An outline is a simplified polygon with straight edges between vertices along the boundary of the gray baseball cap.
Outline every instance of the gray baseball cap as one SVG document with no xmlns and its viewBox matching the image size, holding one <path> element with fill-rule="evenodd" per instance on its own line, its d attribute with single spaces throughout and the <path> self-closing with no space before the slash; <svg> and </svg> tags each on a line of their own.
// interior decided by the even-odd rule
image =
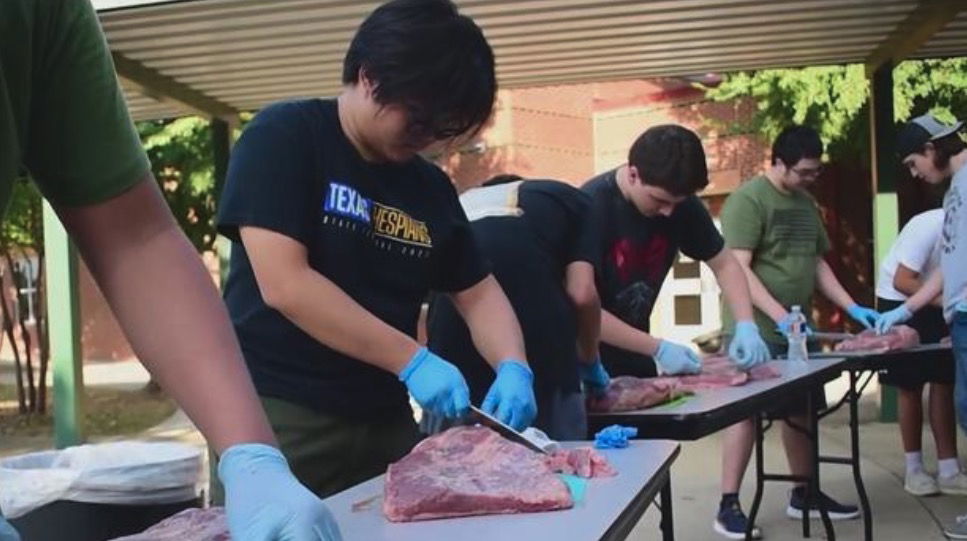
<svg viewBox="0 0 967 541">
<path fill-rule="evenodd" d="M 902 159 L 911 154 L 918 151 L 928 142 L 942 138 L 957 132 L 963 127 L 964 121 L 959 121 L 953 124 L 944 124 L 928 113 L 911 120 L 903 127 L 898 135 L 896 144 L 898 156 Z"/>
</svg>

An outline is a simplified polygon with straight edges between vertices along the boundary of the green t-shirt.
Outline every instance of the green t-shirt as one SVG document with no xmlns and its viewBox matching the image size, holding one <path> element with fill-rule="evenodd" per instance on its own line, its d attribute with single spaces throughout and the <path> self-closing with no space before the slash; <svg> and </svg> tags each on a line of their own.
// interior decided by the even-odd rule
<svg viewBox="0 0 967 541">
<path fill-rule="evenodd" d="M 59 205 L 80 206 L 101 202 L 118 195 L 138 182 L 149 170 L 148 162 L 130 118 L 116 78 L 110 53 L 89 0 L 1 0 L 0 5 L 0 209 L 6 209 L 14 179 L 27 174 L 34 179 L 45 197 Z"/>
<path fill-rule="evenodd" d="M 751 268 L 772 296 L 787 309 L 794 305 L 801 305 L 808 318 L 812 295 L 815 287 L 817 259 L 829 249 L 830 243 L 816 203 L 812 196 L 804 192 L 782 193 L 763 175 L 748 180 L 727 198 L 721 214 L 721 225 L 727 246 L 733 249 L 744 249 L 752 252 Z M 775 343 L 784 343 L 782 337 L 775 330 L 777 324 L 768 316 L 756 308 L 755 319 L 763 339 Z M 726 305 L 723 310 L 724 328 L 729 332 L 735 323 Z"/>
</svg>

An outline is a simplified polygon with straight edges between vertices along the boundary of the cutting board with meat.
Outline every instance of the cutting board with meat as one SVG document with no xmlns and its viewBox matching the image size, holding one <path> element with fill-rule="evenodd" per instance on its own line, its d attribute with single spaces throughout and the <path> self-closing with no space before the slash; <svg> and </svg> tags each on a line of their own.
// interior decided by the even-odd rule
<svg viewBox="0 0 967 541">
<path fill-rule="evenodd" d="M 854 338 L 840 342 L 833 349 L 838 352 L 869 352 L 878 353 L 913 348 L 920 344 L 919 333 L 914 329 L 905 325 L 900 325 L 892 328 L 886 333 L 878 336 L 874 330 L 865 330 Z"/>
<path fill-rule="evenodd" d="M 644 409 L 665 403 L 679 397 L 707 390 L 744 385 L 748 382 L 779 377 L 780 373 L 771 363 L 758 365 L 748 372 L 739 370 L 727 356 L 711 356 L 704 359 L 701 373 L 693 375 L 642 378 L 627 376 L 613 377 L 604 397 L 588 399 L 588 411 L 610 413 Z"/>
<path fill-rule="evenodd" d="M 385 478 L 383 512 L 390 521 L 399 522 L 478 515 L 550 511 L 570 508 L 574 504 L 567 486 L 555 473 L 560 472 L 586 477 L 610 476 L 615 474 L 604 458 L 591 448 L 569 449 L 549 456 L 538 453 L 502 437 L 492 430 L 481 426 L 453 428 L 423 440 L 406 456 L 389 467 Z"/>
</svg>

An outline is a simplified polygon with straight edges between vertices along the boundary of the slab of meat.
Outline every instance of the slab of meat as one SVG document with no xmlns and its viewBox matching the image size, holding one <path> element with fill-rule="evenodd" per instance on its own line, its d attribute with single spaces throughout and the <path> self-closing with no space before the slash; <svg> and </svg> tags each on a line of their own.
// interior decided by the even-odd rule
<svg viewBox="0 0 967 541">
<path fill-rule="evenodd" d="M 742 385 L 748 382 L 775 378 L 781 375 L 773 363 L 760 364 L 748 372 L 739 370 L 727 356 L 710 356 L 703 360 L 702 372 L 696 375 L 668 376 L 653 378 L 642 378 L 623 376 L 613 378 L 603 398 L 589 398 L 587 404 L 588 410 L 594 412 L 617 412 L 644 409 L 658 405 L 683 395 L 694 394 L 701 391 Z"/>
<path fill-rule="evenodd" d="M 573 507 L 573 502 L 566 486 L 544 461 L 544 456 L 503 438 L 489 428 L 460 426 L 422 440 L 407 456 L 388 467 L 385 481 L 383 510 L 388 520 L 396 522 L 476 515 L 546 511 Z"/>
<path fill-rule="evenodd" d="M 835 351 L 860 351 L 881 352 L 911 348 L 920 344 L 919 333 L 914 329 L 904 324 L 891 328 L 887 334 L 878 335 L 872 330 L 865 330 L 854 338 L 840 342 L 834 347 Z"/>
<path fill-rule="evenodd" d="M 677 389 L 677 382 L 672 378 L 639 378 L 631 376 L 619 376 L 612 379 L 603 397 L 589 397 L 587 403 L 588 410 L 596 412 L 617 412 L 641 409 L 661 404 L 679 396 L 682 392 Z"/>
<path fill-rule="evenodd" d="M 545 458 L 545 461 L 552 470 L 556 472 L 574 475 L 584 478 L 609 477 L 617 474 L 604 457 L 594 449 L 590 447 L 581 447 L 573 449 L 560 450 Z"/>
<path fill-rule="evenodd" d="M 230 537 L 223 507 L 213 507 L 208 509 L 187 509 L 168 518 L 149 528 L 142 533 L 115 539 L 114 541 L 229 541 Z"/>
</svg>

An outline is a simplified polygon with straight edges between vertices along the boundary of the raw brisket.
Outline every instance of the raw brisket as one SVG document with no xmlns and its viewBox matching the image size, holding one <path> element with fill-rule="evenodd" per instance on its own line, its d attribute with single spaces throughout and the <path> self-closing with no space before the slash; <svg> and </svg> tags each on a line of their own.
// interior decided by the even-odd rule
<svg viewBox="0 0 967 541">
<path fill-rule="evenodd" d="M 545 462 L 544 456 L 503 438 L 489 428 L 460 426 L 422 440 L 407 456 L 388 467 L 385 481 L 383 510 L 388 520 L 396 522 L 474 515 L 546 511 L 569 508 L 573 505 L 568 489 Z"/>
<path fill-rule="evenodd" d="M 187 509 L 168 518 L 149 528 L 142 533 L 115 539 L 114 541 L 229 541 L 230 537 L 223 507 L 213 507 L 208 509 Z"/>
<path fill-rule="evenodd" d="M 609 477 L 617 474 L 604 457 L 594 449 L 590 447 L 581 447 L 573 449 L 560 450 L 545 458 L 545 461 L 552 470 L 556 472 L 574 475 L 584 478 Z"/>
<path fill-rule="evenodd" d="M 920 344 L 919 333 L 914 329 L 905 325 L 892 327 L 888 333 L 881 335 L 877 335 L 874 330 L 865 330 L 854 338 L 840 342 L 835 347 L 835 351 L 860 351 L 881 352 L 911 348 Z"/>
<path fill-rule="evenodd" d="M 642 378 L 623 376 L 613 378 L 603 398 L 589 398 L 587 404 L 589 412 L 618 412 L 649 408 L 681 396 L 707 390 L 743 385 L 748 382 L 779 377 L 780 373 L 772 362 L 758 365 L 748 372 L 739 370 L 727 356 L 711 356 L 703 360 L 702 372 L 696 375 L 668 376 L 653 378 Z"/>
</svg>

